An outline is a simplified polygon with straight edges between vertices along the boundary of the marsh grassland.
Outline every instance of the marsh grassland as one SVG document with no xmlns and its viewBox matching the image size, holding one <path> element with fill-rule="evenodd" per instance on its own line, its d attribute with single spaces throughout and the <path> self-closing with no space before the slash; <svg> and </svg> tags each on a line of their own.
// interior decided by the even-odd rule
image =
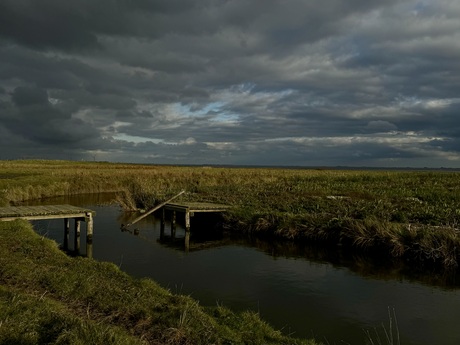
<svg viewBox="0 0 460 345">
<path fill-rule="evenodd" d="M 403 259 L 410 263 L 434 266 L 440 269 L 457 269 L 459 259 L 460 185 L 458 172 L 408 171 L 372 171 L 156 166 L 91 162 L 43 161 L 0 161 L 0 204 L 6 205 L 32 199 L 84 193 L 117 192 L 119 202 L 126 209 L 149 208 L 184 190 L 180 200 L 223 203 L 233 206 L 223 219 L 227 231 L 247 233 L 256 236 L 306 242 L 319 246 L 337 246 L 342 249 L 378 254 L 382 260 Z M 43 342 L 60 344 L 75 343 L 101 344 L 100 339 L 110 339 L 104 343 L 231 344 L 307 344 L 311 342 L 288 338 L 268 326 L 253 313 L 235 314 L 222 307 L 204 308 L 188 297 L 171 294 L 150 281 L 132 279 L 112 265 L 81 258 L 69 258 L 59 251 L 53 242 L 37 236 L 26 222 L 0 223 L 0 343 L 14 343 L 33 344 Z M 34 321 L 25 323 L 26 318 Z"/>
<path fill-rule="evenodd" d="M 400 257 L 416 263 L 432 264 L 444 267 L 457 267 L 460 253 L 455 249 L 459 246 L 460 210 L 460 172 L 404 171 L 299 170 L 289 169 L 152 166 L 103 163 L 89 163 L 54 161 L 12 161 L 0 163 L 0 203 L 18 202 L 23 200 L 61 195 L 110 191 L 119 191 L 119 201 L 125 209 L 149 208 L 184 190 L 188 191 L 181 198 L 188 201 L 204 201 L 228 204 L 233 207 L 224 220 L 229 230 L 299 241 L 311 241 L 331 245 L 337 245 L 355 250 L 377 252 L 384 257 Z"/>
<path fill-rule="evenodd" d="M 190 297 L 172 293 L 148 279 L 135 279 L 124 273 L 114 264 L 98 262 L 90 259 L 66 256 L 58 247 L 56 243 L 36 234 L 30 224 L 25 221 L 0 222 L 0 344 L 306 344 L 318 344 L 313 340 L 295 339 L 273 329 L 254 312 L 235 313 L 222 306 L 204 307 Z M 86 163 L 35 161 L 0 162 L 0 181 L 1 201 L 3 205 L 24 200 L 70 194 L 112 191 L 121 191 L 120 195 L 132 195 L 138 179 L 154 180 L 160 176 L 167 177 L 169 168 L 160 168 L 99 163 Z M 154 202 L 174 192 L 176 187 L 172 184 L 158 189 Z"/>
</svg>

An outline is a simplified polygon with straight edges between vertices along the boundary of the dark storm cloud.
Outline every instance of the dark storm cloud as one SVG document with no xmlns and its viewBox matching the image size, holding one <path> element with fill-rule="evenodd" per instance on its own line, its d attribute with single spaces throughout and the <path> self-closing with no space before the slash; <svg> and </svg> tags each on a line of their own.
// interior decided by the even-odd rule
<svg viewBox="0 0 460 345">
<path fill-rule="evenodd" d="M 48 96 L 46 91 L 35 87 L 24 87 L 20 86 L 22 87 L 17 87 L 14 91 L 12 95 L 12 100 L 15 105 L 19 107 L 28 106 L 39 105 L 48 105 Z"/>
<path fill-rule="evenodd" d="M 447 0 L 350 1 L 256 0 L 139 0 L 63 1 L 2 0 L 0 4 L 0 128 L 2 148 L 9 143 L 8 155 L 51 158 L 55 154 L 57 158 L 118 160 L 162 163 L 328 165 L 421 166 L 429 165 L 460 166 L 459 124 L 458 115 L 460 100 L 460 4 Z"/>
<path fill-rule="evenodd" d="M 13 106 L 3 108 L 0 114 L 0 118 L 4 127 L 14 133 L 28 139 L 31 143 L 36 143 L 51 146 L 55 145 L 78 146 L 82 146 L 82 141 L 98 135 L 96 130 L 86 125 L 83 121 L 71 117 L 71 114 L 60 111 L 49 102 L 47 91 L 37 87 L 29 87 L 21 86 L 14 89 L 11 95 Z"/>
</svg>

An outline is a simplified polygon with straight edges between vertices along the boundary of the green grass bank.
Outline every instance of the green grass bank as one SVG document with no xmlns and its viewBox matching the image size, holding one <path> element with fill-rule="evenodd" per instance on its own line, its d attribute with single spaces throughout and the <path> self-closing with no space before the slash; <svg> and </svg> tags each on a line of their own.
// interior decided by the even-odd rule
<svg viewBox="0 0 460 345">
<path fill-rule="evenodd" d="M 234 313 L 222 306 L 204 308 L 188 296 L 172 294 L 149 279 L 134 279 L 124 273 L 114 264 L 98 262 L 90 259 L 69 257 L 59 250 L 56 243 L 36 234 L 28 221 L 0 222 L 0 344 L 307 344 L 314 345 L 315 341 L 299 340 L 284 336 L 264 322 L 253 312 Z"/>
</svg>

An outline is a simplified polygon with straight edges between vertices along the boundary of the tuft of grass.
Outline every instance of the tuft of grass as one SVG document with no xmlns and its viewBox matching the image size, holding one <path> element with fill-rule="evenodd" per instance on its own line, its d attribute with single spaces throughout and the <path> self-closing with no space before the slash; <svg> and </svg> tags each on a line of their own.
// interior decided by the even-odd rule
<svg viewBox="0 0 460 345">
<path fill-rule="evenodd" d="M 364 331 L 366 335 L 367 345 L 401 345 L 399 330 L 396 315 L 394 308 L 391 311 L 388 307 L 388 327 L 382 323 L 381 329 L 374 328 L 372 332 L 368 330 Z"/>
</svg>

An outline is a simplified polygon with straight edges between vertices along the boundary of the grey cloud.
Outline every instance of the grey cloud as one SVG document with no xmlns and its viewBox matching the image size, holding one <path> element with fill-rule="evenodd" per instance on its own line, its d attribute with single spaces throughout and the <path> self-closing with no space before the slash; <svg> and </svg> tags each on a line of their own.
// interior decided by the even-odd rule
<svg viewBox="0 0 460 345">
<path fill-rule="evenodd" d="M 367 129 L 368 129 L 373 132 L 385 132 L 397 130 L 397 126 L 390 122 L 381 120 L 377 120 L 375 121 L 370 121 L 367 125 Z"/>
<path fill-rule="evenodd" d="M 334 0 L 327 5 L 319 1 L 253 0 L 213 1 L 209 0 L 69 1 L 3 0 L 0 5 L 0 131 L 13 145 L 10 151 L 22 156 L 29 150 L 34 155 L 49 156 L 56 146 L 63 155 L 83 158 L 97 154 L 100 159 L 165 163 L 327 165 L 423 165 L 424 163 L 460 166 L 458 103 L 460 87 L 459 69 L 460 5 L 452 1 L 422 2 L 411 0 L 381 2 L 358 0 L 350 2 Z"/>
<path fill-rule="evenodd" d="M 46 145 L 58 145 L 71 146 L 77 143 L 81 143 L 88 139 L 99 136 L 98 130 L 92 128 L 79 119 L 73 119 L 70 114 L 60 110 L 49 102 L 47 90 L 36 87 L 20 87 L 15 88 L 11 96 L 13 104 L 9 105 L 5 103 L 4 110 L 0 114 L 4 128 L 10 132 L 16 134 L 33 142 Z"/>
<path fill-rule="evenodd" d="M 45 106 L 49 104 L 48 99 L 48 95 L 46 91 L 42 89 L 34 87 L 17 87 L 14 91 L 12 96 L 12 100 L 16 106 L 21 107 L 21 106 L 40 105 L 45 105 Z"/>
</svg>

